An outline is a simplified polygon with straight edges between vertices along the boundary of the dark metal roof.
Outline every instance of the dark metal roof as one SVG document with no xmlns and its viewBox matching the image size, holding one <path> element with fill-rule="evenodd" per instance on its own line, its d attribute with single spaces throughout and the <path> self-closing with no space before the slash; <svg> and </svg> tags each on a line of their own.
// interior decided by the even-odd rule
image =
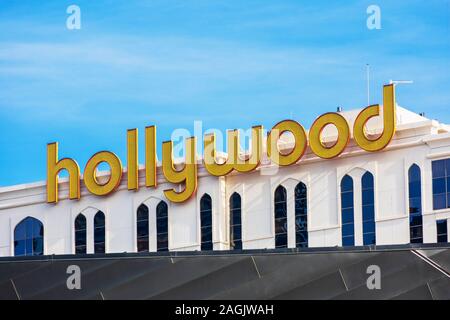
<svg viewBox="0 0 450 320">
<path fill-rule="evenodd" d="M 232 251 L 145 253 L 121 253 L 101 255 L 72 255 L 0 258 L 0 299 L 408 299 L 412 298 L 429 299 L 450 299 L 450 244 L 427 244 L 421 245 L 382 246 L 370 247 L 289 249 Z M 81 269 L 81 290 L 68 290 L 66 284 L 68 276 L 66 270 L 69 265 L 78 265 Z M 369 290 L 366 285 L 368 265 L 378 265 L 381 270 L 381 290 Z"/>
</svg>

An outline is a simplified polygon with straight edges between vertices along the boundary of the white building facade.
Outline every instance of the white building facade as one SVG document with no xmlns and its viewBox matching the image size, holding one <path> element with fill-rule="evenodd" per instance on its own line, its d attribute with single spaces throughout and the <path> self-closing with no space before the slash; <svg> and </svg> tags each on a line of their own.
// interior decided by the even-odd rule
<svg viewBox="0 0 450 320">
<path fill-rule="evenodd" d="M 287 167 L 275 167 L 266 161 L 252 173 L 232 173 L 220 178 L 209 175 L 200 163 L 198 169 L 198 188 L 196 194 L 188 201 L 179 204 L 166 201 L 163 190 L 174 186 L 166 182 L 158 166 L 158 188 L 145 188 L 143 167 L 139 173 L 141 184 L 138 191 L 128 191 L 126 176 L 117 190 L 106 198 L 90 194 L 82 185 L 80 200 L 68 200 L 68 182 L 62 178 L 59 185 L 60 201 L 56 204 L 46 203 L 46 182 L 0 188 L 0 256 L 11 256 L 30 253 L 28 249 L 17 249 L 23 239 L 24 246 L 36 246 L 30 236 L 34 231 L 23 225 L 24 235 L 20 235 L 20 224 L 31 218 L 42 225 L 43 234 L 33 236 L 42 238 L 42 248 L 37 249 L 38 253 L 48 255 L 103 252 L 110 253 L 157 251 L 167 238 L 168 251 L 187 251 L 202 250 L 202 239 L 209 238 L 214 250 L 244 249 L 260 249 L 280 247 L 306 247 L 328 247 L 366 244 L 364 233 L 372 233 L 376 245 L 406 244 L 412 242 L 435 243 L 449 240 L 447 231 L 450 227 L 450 159 L 450 127 L 397 106 L 397 131 L 390 144 L 382 152 L 370 153 L 362 150 L 351 140 L 345 151 L 337 159 L 325 160 L 317 157 L 308 149 L 305 155 L 297 164 Z M 376 133 L 382 129 L 380 119 L 372 119 L 367 128 Z M 360 109 L 341 113 L 351 125 Z M 413 172 L 419 176 L 419 191 L 411 190 Z M 352 180 L 351 190 L 344 190 L 343 179 Z M 301 182 L 304 193 L 300 200 L 295 191 Z M 82 214 L 86 222 L 77 226 L 76 220 Z M 364 177 L 369 178 L 372 188 L 364 187 Z M 211 223 L 202 221 L 202 213 L 210 216 Z M 299 242 L 298 235 L 306 229 L 306 238 Z M 373 214 L 373 218 L 364 218 L 367 207 Z M 210 196 L 205 210 L 202 200 L 205 195 Z M 146 209 L 140 217 L 137 210 L 144 204 Z M 277 228 L 277 210 L 283 211 L 279 223 Z M 99 211 L 103 213 L 104 218 L 94 221 Z M 410 214 L 415 212 L 421 218 L 415 221 Z M 241 201 L 235 202 L 229 200 L 237 194 Z M 333 130 L 329 129 L 323 135 L 333 136 Z M 281 185 L 280 199 L 274 199 Z M 157 206 L 162 210 L 157 221 Z M 76 231 L 85 241 L 77 240 Z M 417 236 L 417 241 L 412 241 L 413 233 Z M 414 233 L 411 228 L 421 229 Z M 351 192 L 348 198 L 344 192 Z"/>
</svg>

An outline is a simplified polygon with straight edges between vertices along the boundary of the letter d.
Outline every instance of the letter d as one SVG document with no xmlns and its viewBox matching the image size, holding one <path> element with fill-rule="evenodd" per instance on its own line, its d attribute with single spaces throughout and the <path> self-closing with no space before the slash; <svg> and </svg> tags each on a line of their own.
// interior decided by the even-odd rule
<svg viewBox="0 0 450 320">
<path fill-rule="evenodd" d="M 356 143 L 363 149 L 370 152 L 378 151 L 384 149 L 389 143 L 395 134 L 396 126 L 396 112 L 395 91 L 394 84 L 393 84 L 383 86 L 383 113 L 384 127 L 381 136 L 375 139 L 369 139 L 365 131 L 365 125 L 372 117 L 379 116 L 380 111 L 380 107 L 378 104 L 369 106 L 362 111 L 357 117 L 354 123 L 353 134 Z"/>
</svg>

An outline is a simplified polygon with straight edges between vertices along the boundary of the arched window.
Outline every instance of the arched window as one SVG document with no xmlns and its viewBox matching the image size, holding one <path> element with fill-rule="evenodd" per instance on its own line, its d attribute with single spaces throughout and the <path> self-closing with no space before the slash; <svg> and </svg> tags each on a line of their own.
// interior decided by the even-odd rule
<svg viewBox="0 0 450 320">
<path fill-rule="evenodd" d="M 242 224 L 241 219 L 241 196 L 236 192 L 231 195 L 229 203 L 230 207 L 230 249 L 242 249 L 242 232 L 241 228 Z"/>
<path fill-rule="evenodd" d="M 75 237 L 75 254 L 86 254 L 87 250 L 87 234 L 86 221 L 86 217 L 82 214 L 80 212 L 76 218 L 74 223 Z"/>
<path fill-rule="evenodd" d="M 137 210 L 136 222 L 137 238 L 137 252 L 149 252 L 149 209 L 145 204 L 141 204 Z"/>
<path fill-rule="evenodd" d="M 156 208 L 156 213 L 157 235 L 157 251 L 168 251 L 168 207 L 165 201 L 160 201 Z"/>
<path fill-rule="evenodd" d="M 363 245 L 371 245 L 376 243 L 375 222 L 374 194 L 374 177 L 370 172 L 366 172 L 362 177 L 361 183 L 362 187 L 362 207 L 363 229 Z"/>
<path fill-rule="evenodd" d="M 105 253 L 105 216 L 103 212 L 102 211 L 98 211 L 94 217 L 94 253 Z"/>
<path fill-rule="evenodd" d="M 423 243 L 422 218 L 421 183 L 421 174 L 419 166 L 413 164 L 408 171 L 408 186 L 409 210 L 410 242 L 412 243 Z"/>
<path fill-rule="evenodd" d="M 204 194 L 200 201 L 200 209 L 201 231 L 201 250 L 213 250 L 212 235 L 212 199 L 208 194 Z"/>
<path fill-rule="evenodd" d="M 341 181 L 341 197 L 342 237 L 342 246 L 354 246 L 354 198 L 353 179 L 349 175 L 345 175 Z"/>
<path fill-rule="evenodd" d="M 276 188 L 274 196 L 274 203 L 275 233 L 275 248 L 287 248 L 287 196 L 286 189 L 281 185 Z"/>
<path fill-rule="evenodd" d="M 31 217 L 27 217 L 20 222 L 15 228 L 14 233 L 14 246 L 15 256 L 28 256 L 43 255 L 43 250 L 44 230 L 43 225 L 40 221 L 36 219 Z"/>
<path fill-rule="evenodd" d="M 296 236 L 296 247 L 301 248 L 308 247 L 308 241 L 307 218 L 307 188 L 304 183 L 300 182 L 295 188 L 295 214 Z"/>
</svg>

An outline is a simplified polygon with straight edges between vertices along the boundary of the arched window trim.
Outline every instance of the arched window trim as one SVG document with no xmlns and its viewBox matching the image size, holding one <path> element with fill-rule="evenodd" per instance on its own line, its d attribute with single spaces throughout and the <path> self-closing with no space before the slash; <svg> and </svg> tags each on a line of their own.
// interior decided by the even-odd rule
<svg viewBox="0 0 450 320">
<path fill-rule="evenodd" d="M 350 175 L 346 174 L 341 178 L 340 185 L 341 212 L 341 232 L 342 246 L 354 246 L 355 244 L 354 216 L 354 210 L 355 212 L 354 203 L 354 183 L 353 179 Z M 344 183 L 348 183 L 352 183 L 350 187 L 344 186 Z"/>
<path fill-rule="evenodd" d="M 238 192 L 234 192 L 229 199 L 229 232 L 230 250 L 242 250 L 242 197 Z M 239 206 L 235 206 L 235 202 L 239 201 Z"/>
<path fill-rule="evenodd" d="M 409 233 L 410 243 L 423 243 L 423 219 L 422 214 L 423 210 L 422 203 L 422 182 L 421 169 L 419 165 L 413 162 L 408 169 L 408 194 L 408 205 L 409 227 Z M 418 178 L 418 180 L 414 180 L 411 178 Z M 415 177 L 411 176 L 413 175 L 418 175 Z M 417 187 L 417 190 L 412 189 Z"/>
<path fill-rule="evenodd" d="M 138 207 L 136 211 L 136 248 L 137 252 L 149 252 L 149 238 L 150 234 L 149 225 L 149 209 L 147 205 L 142 202 Z"/>
<path fill-rule="evenodd" d="M 287 189 L 282 185 L 278 185 L 274 192 L 273 196 L 274 212 L 275 248 L 288 248 L 288 230 L 287 207 Z"/>
<path fill-rule="evenodd" d="M 212 234 L 213 230 L 212 221 L 212 198 L 208 193 L 204 193 L 200 200 L 200 236 L 201 250 L 213 250 L 213 239 Z"/>
<path fill-rule="evenodd" d="M 301 181 L 295 186 L 294 192 L 295 210 L 295 240 L 297 248 L 304 248 L 308 247 L 308 189 L 305 183 Z M 300 187 L 303 190 L 299 191 Z"/>
<path fill-rule="evenodd" d="M 45 231 L 43 223 L 38 219 L 34 217 L 28 216 L 17 223 L 13 230 L 14 244 L 14 256 L 29 256 L 44 255 L 44 243 Z M 36 231 L 37 231 L 38 231 L 38 235 L 35 235 Z M 29 233 L 31 227 L 31 235 Z M 19 228 L 23 228 L 22 230 Z M 34 229 L 38 228 L 37 230 Z"/>
<path fill-rule="evenodd" d="M 106 253 L 106 217 L 103 211 L 99 210 L 94 216 L 93 221 L 94 219 L 94 253 Z M 103 218 L 103 221 L 97 221 L 97 217 L 102 218 Z"/>
<path fill-rule="evenodd" d="M 156 237 L 157 241 L 156 245 L 158 253 L 159 252 L 169 251 L 169 241 L 168 218 L 168 205 L 165 201 L 161 200 L 157 205 L 155 210 L 156 212 L 156 232 L 157 236 Z"/>
<path fill-rule="evenodd" d="M 366 171 L 361 178 L 362 208 L 361 212 L 362 212 L 363 241 L 363 245 L 372 245 L 376 244 L 376 233 L 375 210 L 375 180 L 374 176 L 370 171 Z"/>
<path fill-rule="evenodd" d="M 75 217 L 74 222 L 74 250 L 75 254 L 86 254 L 87 252 L 87 221 L 86 216 L 82 213 L 80 213 Z M 80 228 L 78 228 L 79 223 L 79 219 L 83 219 L 82 223 L 84 223 L 84 227 Z"/>
</svg>

